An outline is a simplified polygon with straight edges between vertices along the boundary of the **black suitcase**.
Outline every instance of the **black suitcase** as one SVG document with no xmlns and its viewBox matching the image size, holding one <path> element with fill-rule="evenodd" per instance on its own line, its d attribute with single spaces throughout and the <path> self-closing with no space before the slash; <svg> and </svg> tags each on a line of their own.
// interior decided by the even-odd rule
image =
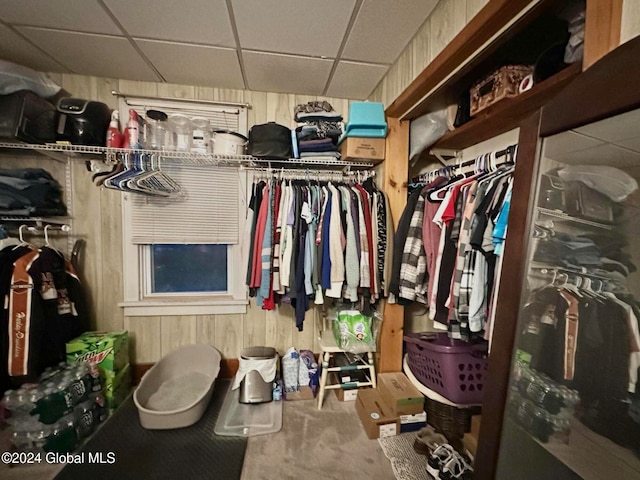
<svg viewBox="0 0 640 480">
<path fill-rule="evenodd" d="M 54 142 L 56 137 L 55 130 L 57 111 L 51 103 L 28 90 L 21 90 L 11 94 L 0 96 L 0 139 L 7 141 L 23 141 L 29 143 L 45 143 Z"/>
</svg>

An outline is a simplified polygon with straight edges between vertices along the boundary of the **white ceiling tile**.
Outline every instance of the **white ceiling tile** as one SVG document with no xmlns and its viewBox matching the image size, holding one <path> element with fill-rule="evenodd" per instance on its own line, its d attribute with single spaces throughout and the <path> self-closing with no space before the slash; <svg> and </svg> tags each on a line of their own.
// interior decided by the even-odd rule
<svg viewBox="0 0 640 480">
<path fill-rule="evenodd" d="M 333 62 L 329 60 L 315 59 L 300 57 L 254 52 L 243 52 L 243 57 L 249 90 L 303 94 L 312 95 L 321 95 L 326 84 Z"/>
<path fill-rule="evenodd" d="M 75 73 L 132 80 L 151 81 L 156 81 L 160 80 L 154 72 L 132 46 L 126 38 L 100 35 L 66 32 L 29 27 L 19 27 L 20 31 L 28 38 Z"/>
<path fill-rule="evenodd" d="M 244 88 L 240 67 L 236 50 L 220 48 L 135 39 L 144 53 L 168 82 L 194 85 L 240 89 Z"/>
<path fill-rule="evenodd" d="M 613 142 L 620 140 L 632 138 L 638 135 L 640 123 L 640 109 L 632 111 L 578 128 L 576 131 L 592 137 L 601 139 L 607 141 Z"/>
<path fill-rule="evenodd" d="M 121 34 L 119 29 L 99 4 L 94 0 L 18 0 L 14 1 L 0 1 L 0 17 L 5 23 L 45 27 L 74 31 L 111 34 Z"/>
<path fill-rule="evenodd" d="M 70 72 L 65 66 L 57 62 L 4 25 L 0 24 L 0 58 L 22 65 L 29 67 L 35 70 L 47 72 Z"/>
<path fill-rule="evenodd" d="M 640 163 L 640 154 L 629 150 L 619 148 L 611 144 L 605 144 L 586 150 L 568 153 L 561 155 L 555 159 L 562 162 L 577 165 L 586 164 L 608 165 L 620 168 L 629 167 Z"/>
<path fill-rule="evenodd" d="M 232 0 L 233 9 L 241 45 L 243 49 L 288 53 L 301 55 L 335 57 L 339 49 L 356 0 L 325 0 L 320 2 L 316 0 Z"/>
<path fill-rule="evenodd" d="M 352 99 L 366 99 L 389 68 L 386 66 L 365 64 L 341 61 L 337 67 L 326 94 L 331 97 L 347 98 Z"/>
<path fill-rule="evenodd" d="M 616 144 L 622 147 L 638 152 L 640 152 L 640 133 L 636 133 L 636 137 L 618 141 L 617 140 Z M 636 132 L 640 132 L 640 126 L 636 125 Z"/>
<path fill-rule="evenodd" d="M 347 42 L 342 57 L 343 59 L 381 63 L 393 63 L 429 15 L 439 0 L 376 0 L 374 1 L 364 1 Z"/>
<path fill-rule="evenodd" d="M 131 36 L 163 40 L 169 40 L 229 47 L 236 47 L 225 0 L 190 0 L 186 2 L 177 2 L 173 0 L 155 0 L 151 2 L 133 2 L 129 0 L 104 0 L 107 6 Z"/>
</svg>

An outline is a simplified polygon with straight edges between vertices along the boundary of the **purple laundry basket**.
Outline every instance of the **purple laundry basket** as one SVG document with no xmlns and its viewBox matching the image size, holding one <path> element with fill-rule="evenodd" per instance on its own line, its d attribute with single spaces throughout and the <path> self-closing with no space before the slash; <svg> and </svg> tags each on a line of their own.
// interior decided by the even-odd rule
<svg viewBox="0 0 640 480">
<path fill-rule="evenodd" d="M 463 405 L 474 405 L 482 403 L 487 366 L 487 344 L 471 344 L 460 340 L 450 339 L 446 333 L 410 333 L 404 336 L 408 359 L 408 364 L 411 371 L 422 384 L 443 396 L 453 403 Z"/>
</svg>

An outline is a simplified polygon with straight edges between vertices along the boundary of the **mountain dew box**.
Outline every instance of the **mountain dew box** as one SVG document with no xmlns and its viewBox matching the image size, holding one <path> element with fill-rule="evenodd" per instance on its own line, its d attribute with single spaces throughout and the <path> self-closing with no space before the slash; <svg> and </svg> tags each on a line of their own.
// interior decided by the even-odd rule
<svg viewBox="0 0 640 480">
<path fill-rule="evenodd" d="M 102 376 L 106 377 L 108 372 L 116 373 L 129 364 L 129 340 L 128 331 L 120 331 L 118 332 L 86 332 L 66 344 L 67 362 L 83 362 L 96 363 Z"/>
<path fill-rule="evenodd" d="M 131 377 L 128 363 L 125 367 L 116 373 L 109 371 L 108 370 L 105 376 L 105 383 L 103 391 L 107 407 L 111 413 L 125 400 L 131 389 Z"/>
</svg>

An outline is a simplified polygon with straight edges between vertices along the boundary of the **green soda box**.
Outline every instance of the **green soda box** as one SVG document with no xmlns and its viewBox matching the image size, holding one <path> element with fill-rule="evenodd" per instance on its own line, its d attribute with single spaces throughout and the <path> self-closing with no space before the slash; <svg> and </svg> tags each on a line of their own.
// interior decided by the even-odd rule
<svg viewBox="0 0 640 480">
<path fill-rule="evenodd" d="M 102 376 L 106 376 L 107 372 L 117 372 L 129 364 L 129 338 L 128 331 L 121 331 L 117 332 L 86 332 L 66 344 L 67 362 L 88 362 L 97 364 Z"/>
<path fill-rule="evenodd" d="M 116 373 L 108 371 L 105 376 L 105 384 L 103 390 L 103 394 L 105 398 L 107 408 L 112 412 L 126 399 L 131 389 L 131 383 L 130 366 L 127 364 L 126 366 Z"/>
</svg>

